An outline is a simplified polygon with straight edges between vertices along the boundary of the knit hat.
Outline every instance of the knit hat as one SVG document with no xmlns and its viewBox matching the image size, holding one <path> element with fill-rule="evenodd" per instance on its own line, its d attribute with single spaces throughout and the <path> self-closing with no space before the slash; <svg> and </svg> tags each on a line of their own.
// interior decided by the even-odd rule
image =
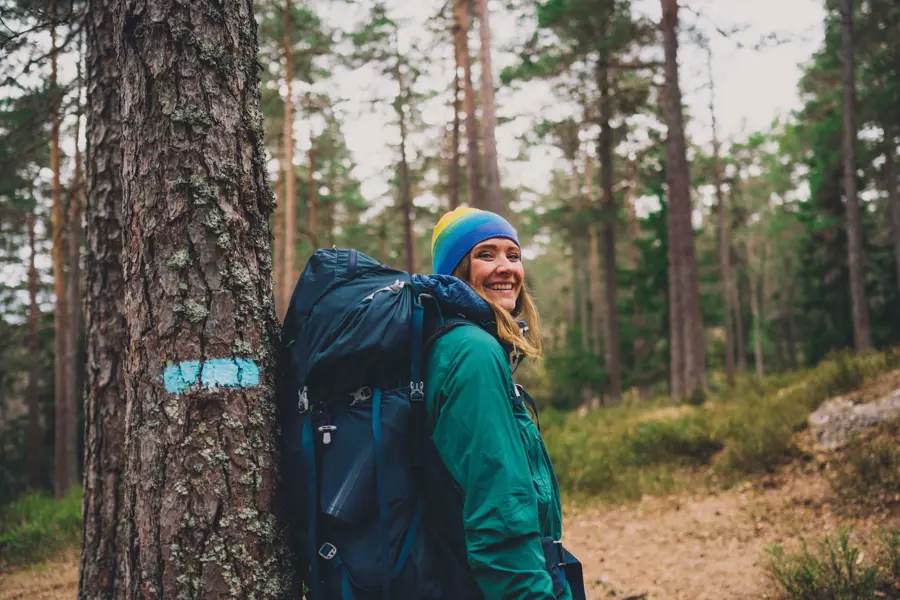
<svg viewBox="0 0 900 600">
<path fill-rule="evenodd" d="M 518 246 L 519 244 L 515 230 L 504 218 L 494 213 L 467 207 L 460 207 L 443 215 L 434 228 L 432 240 L 432 257 L 434 274 L 450 275 L 459 263 L 473 247 L 486 240 L 493 238 L 504 238 L 512 240 Z"/>
</svg>

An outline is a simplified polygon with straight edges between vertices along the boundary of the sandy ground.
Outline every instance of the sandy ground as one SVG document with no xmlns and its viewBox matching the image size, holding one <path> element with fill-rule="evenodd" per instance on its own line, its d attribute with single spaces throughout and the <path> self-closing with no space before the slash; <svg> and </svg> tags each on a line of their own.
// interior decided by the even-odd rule
<svg viewBox="0 0 900 600">
<path fill-rule="evenodd" d="M 774 589 L 765 574 L 766 548 L 776 543 L 795 549 L 803 538 L 813 542 L 843 526 L 853 526 L 855 540 L 865 548 L 877 528 L 900 529 L 900 511 L 896 510 L 855 519 L 834 510 L 832 492 L 813 462 L 721 492 L 651 498 L 625 505 L 569 508 L 565 521 L 565 543 L 584 563 L 590 598 L 682 600 L 741 599 L 774 597 Z M 74 552 L 50 562 L 25 570 L 0 575 L 0 600 L 30 600 L 75 599 L 77 588 L 77 557 Z"/>
</svg>

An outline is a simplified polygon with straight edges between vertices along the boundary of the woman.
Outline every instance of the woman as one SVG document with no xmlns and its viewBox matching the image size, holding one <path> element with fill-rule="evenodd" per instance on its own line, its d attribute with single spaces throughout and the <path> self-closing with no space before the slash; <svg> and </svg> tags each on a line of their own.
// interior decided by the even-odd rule
<svg viewBox="0 0 900 600">
<path fill-rule="evenodd" d="M 459 597 L 534 599 L 572 598 L 572 592 L 557 565 L 563 561 L 559 558 L 561 530 L 561 507 L 557 481 L 541 437 L 512 379 L 513 365 L 521 355 L 537 358 L 541 355 L 540 326 L 535 306 L 525 287 L 525 273 L 516 232 L 505 219 L 493 213 L 461 207 L 443 216 L 435 227 L 432 242 L 433 269 L 437 275 L 454 275 L 468 284 L 488 305 L 494 321 L 448 328 L 430 345 L 426 359 L 426 413 L 439 469 L 431 469 L 431 506 L 437 507 L 430 521 L 438 525 L 439 533 L 472 576 L 471 586 L 459 592 Z M 460 313 L 452 306 L 441 307 L 445 318 Z M 520 327 L 519 318 L 528 326 Z"/>
</svg>

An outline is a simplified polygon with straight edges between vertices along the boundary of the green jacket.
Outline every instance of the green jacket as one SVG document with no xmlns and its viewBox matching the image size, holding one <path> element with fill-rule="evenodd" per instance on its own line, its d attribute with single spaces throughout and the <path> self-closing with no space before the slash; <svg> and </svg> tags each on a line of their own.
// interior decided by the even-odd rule
<svg viewBox="0 0 900 600">
<path fill-rule="evenodd" d="M 551 578 L 546 570 L 540 539 L 545 536 L 561 537 L 561 505 L 557 480 L 541 436 L 524 405 L 512 406 L 510 399 L 515 392 L 510 365 L 501 345 L 493 336 L 477 326 L 462 326 L 451 330 L 435 342 L 426 360 L 426 412 L 434 446 L 462 498 L 462 523 L 468 564 L 486 599 L 554 600 Z M 562 598 L 571 599 L 571 593 L 567 589 Z"/>
</svg>

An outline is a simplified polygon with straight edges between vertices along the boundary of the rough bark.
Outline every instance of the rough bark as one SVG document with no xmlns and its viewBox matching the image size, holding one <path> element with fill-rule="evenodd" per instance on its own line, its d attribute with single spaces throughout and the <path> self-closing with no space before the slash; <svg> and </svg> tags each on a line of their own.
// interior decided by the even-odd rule
<svg viewBox="0 0 900 600">
<path fill-rule="evenodd" d="M 600 92 L 600 129 L 599 138 L 600 180 L 602 189 L 604 218 L 602 230 L 603 284 L 605 295 L 603 306 L 605 310 L 603 322 L 605 359 L 609 382 L 610 402 L 615 405 L 621 401 L 622 393 L 622 374 L 620 361 L 619 334 L 617 306 L 618 288 L 616 266 L 616 240 L 615 231 L 617 216 L 617 209 L 613 187 L 614 168 L 613 157 L 613 135 L 611 123 L 613 110 L 608 69 L 601 67 L 598 70 L 598 81 Z"/>
<path fill-rule="evenodd" d="M 309 240 L 313 251 L 319 247 L 319 240 L 318 233 L 319 227 L 318 222 L 317 191 L 317 182 L 315 177 L 316 165 L 316 137 L 311 133 L 310 136 L 310 146 L 308 152 L 308 170 L 307 211 L 309 234 Z"/>
<path fill-rule="evenodd" d="M 848 239 L 848 260 L 855 348 L 859 353 L 871 347 L 871 334 L 864 280 L 865 259 L 862 240 L 859 200 L 857 190 L 857 173 L 856 154 L 857 120 L 856 91 L 853 36 L 853 0 L 841 0 L 842 51 L 844 100 L 843 109 L 843 146 L 844 186 L 846 211 L 845 222 Z"/>
<path fill-rule="evenodd" d="M 731 291 L 732 279 L 730 255 L 730 238 L 728 226 L 728 212 L 724 201 L 719 139 L 717 133 L 717 122 L 715 108 L 715 86 L 712 67 L 712 51 L 708 48 L 708 65 L 710 88 L 710 109 L 712 128 L 713 158 L 715 194 L 718 206 L 718 224 L 720 273 L 722 290 L 725 337 L 725 353 L 726 377 L 729 388 L 735 388 L 734 335 L 732 321 L 732 296 Z"/>
<path fill-rule="evenodd" d="M 82 400 L 81 365 L 79 361 L 80 347 L 81 301 L 81 271 L 80 267 L 82 236 L 82 214 L 84 187 L 82 152 L 79 145 L 81 115 L 82 111 L 79 99 L 76 115 L 76 123 L 74 131 L 75 147 L 75 162 L 67 216 L 69 228 L 67 243 L 68 265 L 66 290 L 68 315 L 66 333 L 66 345 L 65 388 L 67 397 L 66 404 L 66 454 L 71 458 L 69 462 L 69 478 L 74 482 L 78 480 L 78 446 L 77 425 L 78 419 L 77 406 Z"/>
<path fill-rule="evenodd" d="M 885 152 L 885 163 L 886 185 L 888 194 L 889 208 L 891 219 L 891 229 L 897 274 L 897 283 L 900 287 L 900 190 L 896 168 L 895 156 L 896 148 L 893 143 L 894 139 L 892 134 L 888 138 L 888 146 Z"/>
<path fill-rule="evenodd" d="M 86 201 L 85 262 L 87 396 L 84 408 L 83 530 L 78 599 L 83 600 L 117 600 L 125 596 L 122 568 L 126 545 L 122 537 L 122 479 L 124 467 L 125 389 L 122 356 L 127 346 L 124 312 L 124 287 L 122 269 L 122 158 L 121 117 L 118 92 L 121 80 L 115 45 L 116 12 L 122 4 L 117 0 L 89 0 L 86 11 L 86 126 L 85 197 Z"/>
<path fill-rule="evenodd" d="M 480 43 L 479 52 L 481 79 L 482 121 L 483 152 L 484 162 L 484 192 L 485 196 L 484 205 L 486 209 L 499 214 L 504 212 L 500 181 L 495 131 L 496 127 L 496 114 L 495 93 L 492 68 L 492 38 L 490 26 L 490 13 L 487 0 L 475 0 L 476 11 L 479 22 Z"/>
<path fill-rule="evenodd" d="M 66 391 L 66 348 L 68 316 L 65 273 L 65 259 L 64 212 L 60 174 L 60 116 L 61 100 L 57 84 L 57 40 L 56 27 L 51 26 L 51 71 L 49 85 L 52 94 L 51 113 L 50 163 L 52 174 L 52 257 L 55 301 L 54 326 L 55 330 L 54 347 L 54 379 L 55 427 L 54 493 L 57 498 L 64 496 L 75 480 L 73 473 L 74 457 L 68 455 L 68 395 Z M 56 0 L 49 0 L 48 17 L 56 19 Z"/>
<path fill-rule="evenodd" d="M 413 223 L 413 210 L 409 174 L 409 168 L 406 149 L 408 136 L 405 106 L 408 92 L 406 88 L 400 64 L 399 54 L 396 58 L 395 75 L 398 86 L 398 96 L 395 102 L 395 108 L 399 122 L 400 136 L 400 162 L 398 166 L 400 191 L 400 200 L 404 226 L 404 241 L 407 272 L 411 273 L 415 272 L 415 253 Z"/>
<path fill-rule="evenodd" d="M 40 315 L 40 310 L 37 301 L 38 277 L 35 263 L 36 251 L 36 234 L 35 230 L 36 218 L 34 210 L 27 212 L 26 223 L 29 245 L 28 283 L 29 299 L 29 315 L 28 319 L 29 339 L 29 366 L 27 396 L 28 418 L 28 428 L 27 432 L 28 446 L 28 484 L 30 490 L 39 490 L 41 486 L 41 463 L 42 447 L 40 415 L 40 404 L 38 396 L 38 386 L 40 363 L 40 351 L 38 333 L 38 326 Z"/>
<path fill-rule="evenodd" d="M 667 129 L 667 180 L 669 200 L 669 233 L 670 255 L 674 254 L 675 260 L 670 266 L 670 274 L 677 283 L 671 310 L 671 326 L 681 328 L 681 350 L 683 354 L 683 394 L 690 394 L 697 390 L 702 390 L 705 385 L 705 338 L 700 310 L 698 277 L 691 220 L 690 174 L 686 156 L 682 107 L 677 58 L 677 44 L 678 0 L 661 0 L 663 15 L 663 27 L 665 58 L 665 85 L 664 112 Z M 678 398 L 677 387 L 673 384 L 673 392 Z"/>
<path fill-rule="evenodd" d="M 747 256 L 749 273 L 750 291 L 751 310 L 753 319 L 753 333 L 754 355 L 756 374 L 761 382 L 764 378 L 764 358 L 762 353 L 761 336 L 761 319 L 759 301 L 759 287 L 758 282 L 759 276 L 755 271 L 755 264 L 754 241 L 752 235 L 749 235 L 747 239 Z"/>
<path fill-rule="evenodd" d="M 284 247 L 283 272 L 276 277 L 280 278 L 282 303 L 286 311 L 298 276 L 296 265 L 296 180 L 293 162 L 294 156 L 294 136 L 293 132 L 294 116 L 293 85 L 293 46 L 291 38 L 292 22 L 290 8 L 292 0 L 285 0 L 283 11 L 283 25 L 284 29 L 282 50 L 284 55 L 286 92 L 284 103 L 284 123 L 283 127 L 284 153 L 283 169 L 285 202 L 284 221 Z"/>
<path fill-rule="evenodd" d="M 485 199 L 482 193 L 481 174 L 481 161 L 478 142 L 479 136 L 476 118 L 476 98 L 472 80 L 471 59 L 468 43 L 469 19 L 468 0 L 454 0 L 454 18 L 456 30 L 455 45 L 457 60 L 463 67 L 463 79 L 465 114 L 465 124 L 467 139 L 467 160 L 469 205 L 474 207 L 485 208 L 484 203 Z"/>
<path fill-rule="evenodd" d="M 126 0 L 119 23 L 123 154 L 124 303 L 129 344 L 124 355 L 126 414 L 126 457 L 123 509 L 124 537 L 129 542 L 124 567 L 126 598 L 287 598 L 291 573 L 284 563 L 273 510 L 275 487 L 275 442 L 274 365 L 277 322 L 273 302 L 270 217 L 274 201 L 268 187 L 262 114 L 260 110 L 256 28 L 251 2 Z"/>
</svg>

